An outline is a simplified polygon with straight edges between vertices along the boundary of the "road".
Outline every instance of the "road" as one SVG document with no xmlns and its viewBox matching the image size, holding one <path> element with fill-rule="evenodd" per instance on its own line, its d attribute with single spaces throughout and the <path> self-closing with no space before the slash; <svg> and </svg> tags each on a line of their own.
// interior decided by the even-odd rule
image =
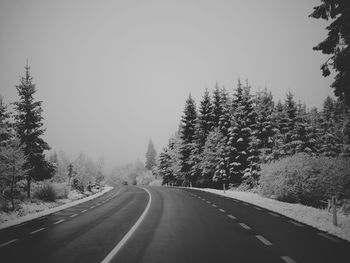
<svg viewBox="0 0 350 263">
<path fill-rule="evenodd" d="M 0 262 L 7 262 L 115 262 L 125 263 L 130 262 L 241 262 L 348 262 L 350 247 L 349 243 L 313 228 L 289 219 L 283 216 L 244 202 L 192 189 L 157 187 L 147 187 L 147 190 L 132 186 L 125 186 L 115 189 L 100 197 L 90 201 L 20 225 L 0 230 Z"/>
</svg>

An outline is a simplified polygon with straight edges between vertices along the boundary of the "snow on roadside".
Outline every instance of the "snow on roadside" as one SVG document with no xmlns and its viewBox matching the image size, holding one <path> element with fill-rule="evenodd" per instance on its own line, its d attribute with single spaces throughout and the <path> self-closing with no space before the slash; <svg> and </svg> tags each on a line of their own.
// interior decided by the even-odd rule
<svg viewBox="0 0 350 263">
<path fill-rule="evenodd" d="M 22 204 L 22 210 L 16 211 L 12 213 L 6 214 L 8 213 L 0 213 L 0 229 L 6 228 L 15 225 L 38 218 L 44 216 L 48 215 L 67 208 L 77 205 L 81 203 L 89 201 L 98 197 L 108 192 L 114 188 L 110 186 L 105 186 L 102 191 L 84 198 L 75 201 L 71 201 L 67 199 L 60 200 L 60 203 L 56 202 L 41 202 L 37 204 L 28 202 Z M 23 216 L 23 214 L 27 214 Z"/>
<path fill-rule="evenodd" d="M 197 188 L 192 188 L 195 189 L 200 190 L 217 194 L 224 196 L 233 198 L 259 206 L 275 212 L 324 231 L 344 239 L 350 241 L 350 217 L 338 213 L 338 226 L 334 226 L 332 222 L 332 214 L 325 210 L 315 208 L 299 204 L 295 204 L 287 203 L 264 197 L 261 196 L 255 193 L 238 191 L 234 190 L 229 190 L 224 194 L 222 190 L 211 189 L 207 188 L 203 189 Z"/>
</svg>

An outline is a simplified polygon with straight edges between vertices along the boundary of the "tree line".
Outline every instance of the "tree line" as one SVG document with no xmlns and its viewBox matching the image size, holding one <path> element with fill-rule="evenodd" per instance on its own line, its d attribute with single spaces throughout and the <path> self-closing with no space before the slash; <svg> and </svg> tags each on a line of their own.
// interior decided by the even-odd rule
<svg viewBox="0 0 350 263">
<path fill-rule="evenodd" d="M 295 101 L 294 96 L 291 92 L 287 93 L 284 101 L 274 102 L 272 93 L 266 89 L 252 94 L 251 87 L 248 82 L 242 84 L 240 80 L 231 94 L 224 88 L 215 87 L 212 94 L 206 89 L 197 109 L 196 103 L 191 95 L 187 99 L 178 130 L 168 143 L 159 156 L 158 172 L 163 178 L 163 184 L 221 188 L 225 187 L 243 185 L 250 187 L 256 187 L 259 183 L 261 164 L 272 162 L 300 153 L 304 153 L 314 156 L 323 156 L 345 158 L 350 158 L 350 109 L 343 100 L 327 97 L 320 112 L 317 108 L 309 108 L 303 103 Z"/>
</svg>

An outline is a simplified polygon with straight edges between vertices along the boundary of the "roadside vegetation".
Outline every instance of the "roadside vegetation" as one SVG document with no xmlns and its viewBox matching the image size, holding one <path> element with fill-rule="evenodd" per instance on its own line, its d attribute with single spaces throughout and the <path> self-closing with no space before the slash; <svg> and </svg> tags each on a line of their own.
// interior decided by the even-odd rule
<svg viewBox="0 0 350 263">
<path fill-rule="evenodd" d="M 16 87 L 19 98 L 16 102 L 6 105 L 2 96 L 0 94 L 0 222 L 7 219 L 35 212 L 85 197 L 101 190 L 105 180 L 103 158 L 96 162 L 81 153 L 77 158 L 72 159 L 63 152 L 55 152 L 47 153 L 51 148 L 42 138 L 45 131 L 44 126 L 42 102 L 35 100 L 36 87 L 30 74 L 30 68 L 27 64 L 25 68 L 25 77 L 20 77 L 20 84 Z"/>
</svg>

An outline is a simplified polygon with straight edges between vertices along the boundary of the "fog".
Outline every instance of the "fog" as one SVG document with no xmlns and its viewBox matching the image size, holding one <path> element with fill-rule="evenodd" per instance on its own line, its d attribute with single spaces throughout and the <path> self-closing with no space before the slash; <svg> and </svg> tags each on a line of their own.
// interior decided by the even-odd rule
<svg viewBox="0 0 350 263">
<path fill-rule="evenodd" d="M 144 159 L 149 139 L 153 140 L 158 152 L 165 146 L 169 138 L 177 129 L 186 99 L 190 92 L 198 103 L 206 88 L 212 90 L 216 82 L 230 91 L 234 88 L 239 77 L 244 80 L 248 78 L 254 90 L 267 87 L 277 99 L 282 99 L 289 90 L 293 92 L 297 100 L 305 101 L 307 105 L 320 107 L 325 97 L 333 92 L 328 86 L 333 80 L 323 78 L 319 68 L 325 57 L 311 49 L 326 37 L 325 22 L 307 17 L 319 1 L 242 0 L 238 1 L 179 1 L 50 1 L 4 0 L 0 4 L 0 93 L 7 103 L 17 100 L 15 85 L 19 84 L 19 76 L 23 74 L 27 58 L 37 90 L 36 99 L 43 101 L 44 126 L 46 130 L 44 138 L 55 151 L 63 150 L 73 158 L 81 151 L 96 159 L 103 155 L 108 167 Z"/>
</svg>

